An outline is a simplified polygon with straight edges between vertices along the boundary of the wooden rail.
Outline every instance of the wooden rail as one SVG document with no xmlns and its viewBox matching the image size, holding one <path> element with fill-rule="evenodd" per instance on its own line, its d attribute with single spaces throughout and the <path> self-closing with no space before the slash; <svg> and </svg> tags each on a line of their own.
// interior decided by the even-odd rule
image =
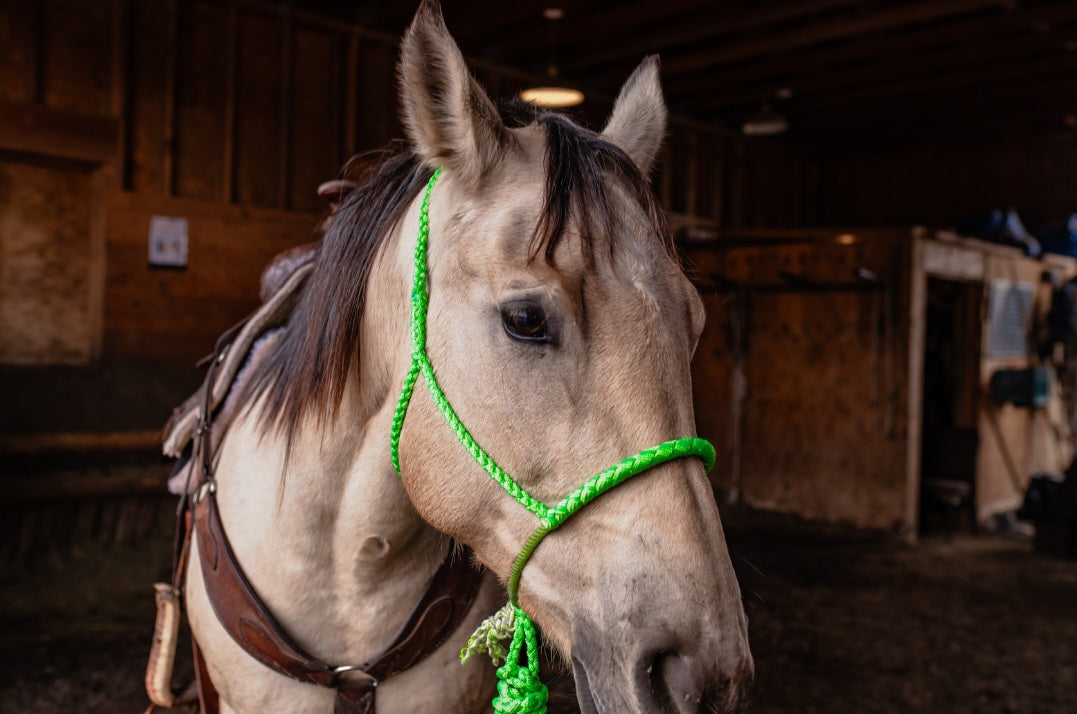
<svg viewBox="0 0 1077 714">
<path fill-rule="evenodd" d="M 64 452 L 133 451 L 157 451 L 161 445 L 161 434 L 159 430 L 135 430 L 129 431 L 95 432 L 61 432 L 0 435 L 0 455 L 11 456 L 24 456 Z"/>
</svg>

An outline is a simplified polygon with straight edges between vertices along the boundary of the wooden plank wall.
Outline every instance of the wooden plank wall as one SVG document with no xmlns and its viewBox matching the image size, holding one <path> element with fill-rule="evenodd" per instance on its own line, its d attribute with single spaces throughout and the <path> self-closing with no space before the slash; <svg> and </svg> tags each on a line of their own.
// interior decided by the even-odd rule
<svg viewBox="0 0 1077 714">
<path fill-rule="evenodd" d="M 832 240 L 782 245 L 691 249 L 689 253 L 704 289 L 709 319 L 693 365 L 699 432 L 720 446 L 714 484 L 723 491 L 750 504 L 820 519 L 893 530 L 901 529 L 905 516 L 907 317 L 905 308 L 907 236 L 899 232 L 843 245 Z M 884 288 L 855 277 L 857 268 L 866 268 L 882 282 Z M 738 380 L 743 384 L 743 399 L 736 399 Z"/>
<path fill-rule="evenodd" d="M 95 229 L 111 264 L 82 279 L 104 290 L 104 319 L 95 329 L 100 354 L 83 354 L 81 360 L 189 360 L 204 350 L 206 334 L 225 328 L 255 304 L 251 285 L 267 256 L 283 246 L 307 239 L 322 205 L 313 191 L 319 182 L 336 176 L 345 158 L 401 135 L 395 84 L 396 38 L 275 6 L 216 0 L 170 0 L 150 3 L 127 0 L 43 0 L 37 3 L 5 3 L 0 15 L 0 148 L 34 157 L 48 156 L 83 164 L 82 171 L 100 176 L 101 194 L 92 199 L 105 209 Z M 805 204 L 798 186 L 808 164 L 785 150 L 675 117 L 656 183 L 669 210 L 712 227 L 727 225 L 765 226 L 803 222 Z M 191 263 L 183 277 L 151 271 L 138 261 L 139 235 L 148 232 L 147 217 L 157 215 L 199 215 L 192 229 Z M 473 69 L 496 97 L 515 94 L 529 78 L 512 70 L 476 60 Z M 611 109 L 611 97 L 592 97 L 575 115 L 588 125 L 600 127 Z M 221 281 L 209 256 L 234 256 L 235 281 Z M 161 343 L 162 326 L 147 327 L 146 319 L 167 315 L 174 338 Z M 165 286 L 187 280 L 195 288 L 170 294 Z"/>
<path fill-rule="evenodd" d="M 89 172 L 0 159 L 0 336 L 0 361 L 12 364 L 33 364 L 45 361 L 76 364 L 86 363 L 96 351 L 95 314 L 87 297 L 95 250 L 88 232 L 91 214 L 92 178 Z"/>
</svg>

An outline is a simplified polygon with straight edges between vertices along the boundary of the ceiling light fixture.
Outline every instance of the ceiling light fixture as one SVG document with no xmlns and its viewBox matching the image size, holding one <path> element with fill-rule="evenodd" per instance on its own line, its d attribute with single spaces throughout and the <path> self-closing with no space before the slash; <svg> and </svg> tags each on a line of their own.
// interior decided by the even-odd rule
<svg viewBox="0 0 1077 714">
<path fill-rule="evenodd" d="M 524 100 L 547 108 L 565 108 L 575 106 L 583 102 L 584 96 L 582 92 L 574 88 L 565 86 L 557 81 L 559 74 L 556 61 L 556 22 L 564 17 L 564 11 L 560 8 L 545 8 L 542 15 L 549 23 L 550 47 L 550 59 L 547 69 L 547 76 L 551 81 L 549 85 L 529 88 L 522 91 L 520 95 Z"/>
<path fill-rule="evenodd" d="M 784 116 L 773 109 L 769 102 L 764 102 L 758 111 L 748 116 L 742 126 L 742 131 L 745 135 L 754 136 L 771 136 L 785 133 L 789 128 L 788 120 Z"/>
</svg>

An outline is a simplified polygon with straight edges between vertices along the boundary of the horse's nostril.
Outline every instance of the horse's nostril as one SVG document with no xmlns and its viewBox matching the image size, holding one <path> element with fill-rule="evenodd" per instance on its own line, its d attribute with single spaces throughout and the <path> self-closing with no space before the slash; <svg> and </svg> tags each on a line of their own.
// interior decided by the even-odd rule
<svg viewBox="0 0 1077 714">
<path fill-rule="evenodd" d="M 647 673 L 652 693 L 660 711 L 676 712 L 680 714 L 695 714 L 700 711 L 703 700 L 703 693 L 694 675 L 689 661 L 684 657 L 674 652 L 660 652 L 652 658 L 647 668 Z"/>
</svg>

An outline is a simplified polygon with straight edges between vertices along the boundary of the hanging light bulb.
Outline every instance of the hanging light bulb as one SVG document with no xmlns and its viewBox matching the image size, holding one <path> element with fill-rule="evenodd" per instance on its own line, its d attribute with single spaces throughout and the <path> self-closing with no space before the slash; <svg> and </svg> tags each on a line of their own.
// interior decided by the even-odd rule
<svg viewBox="0 0 1077 714">
<path fill-rule="evenodd" d="M 559 74 L 556 62 L 556 22 L 562 18 L 565 12 L 560 8 L 545 8 L 542 16 L 549 21 L 550 45 L 550 61 L 547 67 L 547 75 L 551 80 L 548 85 L 528 88 L 523 90 L 520 95 L 524 100 L 544 107 L 555 108 L 565 108 L 580 104 L 584 99 L 584 94 L 577 89 L 565 86 L 557 81 Z"/>
<path fill-rule="evenodd" d="M 745 135 L 756 136 L 771 136 L 785 133 L 789 128 L 789 123 L 785 116 L 775 111 L 768 103 L 764 103 L 757 112 L 750 115 L 742 125 L 742 131 Z"/>
</svg>

